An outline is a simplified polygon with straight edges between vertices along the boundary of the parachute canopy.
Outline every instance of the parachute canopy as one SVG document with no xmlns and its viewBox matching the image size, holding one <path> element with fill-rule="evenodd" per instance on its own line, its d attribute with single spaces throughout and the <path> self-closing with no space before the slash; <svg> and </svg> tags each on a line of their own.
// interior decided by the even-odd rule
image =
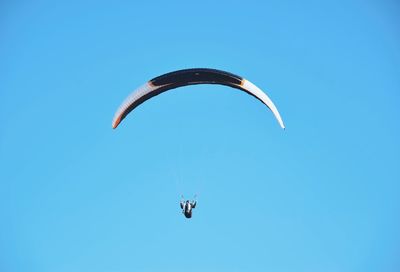
<svg viewBox="0 0 400 272">
<path fill-rule="evenodd" d="M 262 102 L 271 110 L 281 127 L 284 129 L 285 127 L 281 117 L 276 107 L 267 95 L 260 89 L 249 81 L 237 75 L 227 72 L 215 69 L 199 68 L 193 68 L 171 72 L 152 79 L 137 89 L 128 96 L 121 105 L 116 112 L 111 126 L 115 129 L 126 116 L 139 105 L 152 97 L 169 90 L 180 87 L 198 84 L 217 84 L 224 85 L 244 91 L 253 96 Z"/>
</svg>

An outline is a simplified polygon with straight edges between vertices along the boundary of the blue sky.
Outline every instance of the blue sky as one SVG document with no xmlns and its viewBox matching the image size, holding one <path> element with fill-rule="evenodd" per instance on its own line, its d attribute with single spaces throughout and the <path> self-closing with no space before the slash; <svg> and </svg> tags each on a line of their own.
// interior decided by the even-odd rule
<svg viewBox="0 0 400 272">
<path fill-rule="evenodd" d="M 0 270 L 5 272 L 88 271 L 393 271 L 399 271 L 400 237 L 400 123 L 400 59 L 399 4 L 395 1 L 121 1 L 117 3 L 90 1 L 4 1 L 0 5 L 0 219 Z M 258 101 L 244 93 L 223 86 L 205 85 L 182 88 L 159 96 L 142 105 L 115 130 L 110 129 L 115 110 L 131 91 L 153 77 L 170 71 L 192 67 L 210 67 L 229 71 L 247 78 L 267 92 L 277 106 L 288 128 L 282 131 L 270 112 Z M 199 203 L 192 220 L 186 220 L 179 211 L 179 197 L 182 193 L 188 196 L 199 193 Z"/>
</svg>

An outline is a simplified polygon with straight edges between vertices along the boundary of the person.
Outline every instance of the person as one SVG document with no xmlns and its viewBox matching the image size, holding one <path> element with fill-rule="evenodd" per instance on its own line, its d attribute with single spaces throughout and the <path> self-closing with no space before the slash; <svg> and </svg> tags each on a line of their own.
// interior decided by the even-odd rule
<svg viewBox="0 0 400 272">
<path fill-rule="evenodd" d="M 185 216 L 187 218 L 191 218 L 192 216 L 192 211 L 196 206 L 197 202 L 194 200 L 191 201 L 182 199 L 180 203 L 180 206 L 182 210 L 182 212 Z"/>
</svg>

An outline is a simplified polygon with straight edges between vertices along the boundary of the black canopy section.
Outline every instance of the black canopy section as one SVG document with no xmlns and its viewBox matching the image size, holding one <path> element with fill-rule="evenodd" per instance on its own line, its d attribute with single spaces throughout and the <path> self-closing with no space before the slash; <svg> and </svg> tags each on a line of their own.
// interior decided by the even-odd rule
<svg viewBox="0 0 400 272">
<path fill-rule="evenodd" d="M 155 86 L 172 85 L 176 87 L 197 84 L 219 84 L 231 86 L 236 85 L 240 85 L 243 78 L 237 75 L 227 72 L 219 70 L 214 69 L 200 68 L 196 68 L 192 69 L 186 69 L 168 73 L 157 77 L 149 81 Z"/>
</svg>

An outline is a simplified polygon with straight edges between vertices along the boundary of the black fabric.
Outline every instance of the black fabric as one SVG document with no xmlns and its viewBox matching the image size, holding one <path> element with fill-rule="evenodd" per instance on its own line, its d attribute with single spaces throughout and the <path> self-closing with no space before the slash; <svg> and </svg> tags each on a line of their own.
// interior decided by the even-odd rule
<svg viewBox="0 0 400 272">
<path fill-rule="evenodd" d="M 202 68 L 195 68 L 189 69 L 181 70 L 165 74 L 150 80 L 150 83 L 155 86 L 164 86 L 157 89 L 142 97 L 134 102 L 123 112 L 120 120 L 122 121 L 131 111 L 144 102 L 152 97 L 169 90 L 180 87 L 189 85 L 204 84 L 215 84 L 224 85 L 243 90 L 240 85 L 243 79 L 239 76 L 223 71 L 214 69 Z"/>
<path fill-rule="evenodd" d="M 177 87 L 195 84 L 221 84 L 230 86 L 233 85 L 240 85 L 242 78 L 239 76 L 223 71 L 214 69 L 202 68 L 196 68 L 190 69 L 181 70 L 165 74 L 155 78 L 149 81 L 155 86 L 170 85 L 170 84 Z"/>
</svg>

